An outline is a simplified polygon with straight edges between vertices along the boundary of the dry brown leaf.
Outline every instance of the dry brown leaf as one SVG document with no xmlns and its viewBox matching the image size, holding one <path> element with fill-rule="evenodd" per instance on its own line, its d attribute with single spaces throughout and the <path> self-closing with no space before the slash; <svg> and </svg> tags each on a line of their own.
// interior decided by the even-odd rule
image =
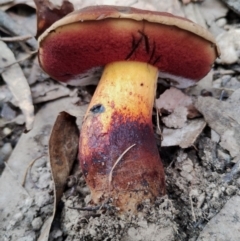
<svg viewBox="0 0 240 241">
<path fill-rule="evenodd" d="M 55 22 L 74 10 L 74 5 L 67 0 L 63 0 L 62 4 L 60 6 L 56 5 L 50 1 L 48 0 L 34 0 L 35 4 L 36 4 L 37 14 L 37 36 L 35 37 L 38 37 L 50 26 Z"/>
<path fill-rule="evenodd" d="M 1 56 L 0 59 L 0 67 L 2 70 L 2 77 L 7 84 L 11 92 L 18 103 L 18 105 L 22 111 L 25 117 L 26 121 L 26 129 L 29 130 L 32 128 L 34 119 L 34 108 L 32 102 L 31 92 L 27 81 L 20 67 L 16 62 L 16 60 L 12 52 L 7 46 L 4 42 L 0 41 Z M 9 66 L 10 65 L 12 66 L 4 68 L 5 66 Z"/>
<path fill-rule="evenodd" d="M 54 191 L 55 189 L 54 198 L 54 208 L 53 213 L 44 224 L 43 229 L 42 227 L 40 238 L 39 236 L 38 241 L 48 241 L 51 227 L 56 211 L 57 205 L 60 200 L 68 177 L 72 167 L 73 163 L 76 159 L 77 154 L 78 150 L 78 146 L 79 132 L 76 123 L 76 118 L 72 116 L 65 112 L 61 112 L 58 116 L 53 127 L 49 142 L 49 152 L 51 168 L 54 184 Z"/>
<path fill-rule="evenodd" d="M 61 198 L 66 182 L 72 168 L 73 163 L 76 159 L 78 150 L 79 134 L 78 128 L 76 124 L 76 117 L 74 117 L 65 112 L 61 112 L 57 118 L 55 123 L 50 137 L 49 146 L 49 150 L 51 169 L 54 182 L 55 186 L 55 207 Z"/>
</svg>

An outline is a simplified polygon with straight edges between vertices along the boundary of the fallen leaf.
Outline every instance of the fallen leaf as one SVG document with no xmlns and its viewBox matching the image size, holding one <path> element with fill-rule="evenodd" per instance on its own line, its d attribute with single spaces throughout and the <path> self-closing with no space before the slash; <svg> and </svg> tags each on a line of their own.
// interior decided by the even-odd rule
<svg viewBox="0 0 240 241">
<path fill-rule="evenodd" d="M 74 117 L 65 112 L 61 112 L 58 116 L 53 127 L 49 142 L 49 152 L 51 168 L 53 178 L 55 187 L 55 207 L 61 198 L 66 182 L 72 168 L 73 163 L 76 159 L 78 150 L 79 134 L 78 128 L 76 124 L 76 117 Z"/>
<path fill-rule="evenodd" d="M 240 89 L 238 89 L 231 96 L 228 101 L 223 101 L 217 100 L 211 97 L 198 97 L 198 98 L 195 104 L 196 108 L 203 114 L 204 118 L 209 126 L 221 136 L 221 140 L 220 145 L 225 149 L 229 151 L 232 157 L 236 157 L 240 152 L 239 145 L 240 147 Z"/>
<path fill-rule="evenodd" d="M 187 148 L 193 145 L 197 138 L 199 136 L 206 125 L 206 122 L 202 119 L 196 119 L 186 122 L 185 125 L 180 129 L 175 129 L 163 128 L 162 136 L 163 136 L 162 146 L 164 147 L 171 146 L 179 146 L 182 148 Z"/>
<path fill-rule="evenodd" d="M 40 103 L 52 100 L 70 95 L 72 91 L 68 88 L 66 86 L 62 85 L 55 81 L 49 80 L 48 81 L 40 82 L 37 83 L 31 86 L 31 89 L 33 101 L 34 104 L 39 103 Z"/>
<path fill-rule="evenodd" d="M 26 123 L 26 130 L 30 130 L 32 128 L 34 120 L 34 106 L 33 108 L 31 93 L 30 88 L 26 79 L 20 67 L 16 62 L 16 60 L 12 52 L 7 46 L 4 42 L 0 41 L 1 56 L 0 61 L 0 67 L 2 70 L 2 77 L 7 84 L 10 90 L 14 97 L 17 101 L 19 107 L 22 111 L 25 117 Z"/>
<path fill-rule="evenodd" d="M 15 36 L 25 36 L 30 34 L 26 29 L 24 25 L 21 25 L 17 23 L 6 13 L 1 10 L 0 11 L 0 27 L 5 30 L 9 33 Z M 35 38 L 31 38 L 26 41 L 34 50 L 38 48 L 38 44 Z"/>
<path fill-rule="evenodd" d="M 240 15 L 240 2 L 236 0 L 222 0 L 229 8 L 239 15 Z"/>
<path fill-rule="evenodd" d="M 200 8 L 198 4 L 192 3 L 191 2 L 186 5 L 184 5 L 182 6 L 185 17 L 198 24 L 205 28 L 207 28 L 207 26 L 203 16 L 200 10 Z"/>
<path fill-rule="evenodd" d="M 223 85 L 218 85 L 218 87 L 214 87 L 216 86 L 216 83 L 213 83 L 213 71 L 210 71 L 208 74 L 195 85 L 188 88 L 184 90 L 185 93 L 191 96 L 211 96 L 215 98 L 216 99 L 221 99 L 221 98 L 224 93 L 224 96 L 229 97 L 233 92 L 233 90 L 232 90 L 227 87 L 220 87 Z"/>
<path fill-rule="evenodd" d="M 164 124 L 168 127 L 173 128 L 182 128 L 187 120 L 187 117 L 188 111 L 186 107 L 181 106 L 177 108 L 171 113 L 171 114 L 166 117 L 162 117 L 162 120 Z"/>
<path fill-rule="evenodd" d="M 45 0 L 34 0 L 35 4 L 36 4 L 37 14 L 37 33 L 36 37 L 38 38 L 43 32 L 55 22 L 74 10 L 74 7 L 72 3 L 71 3 L 67 0 L 63 0 L 60 6 L 56 5 L 56 1 L 54 5 L 53 1 Z"/>
<path fill-rule="evenodd" d="M 162 94 L 160 96 L 155 102 L 156 107 L 158 110 L 160 114 L 164 114 L 168 113 L 169 114 L 167 117 L 163 117 L 162 119 L 164 123 L 167 127 L 174 128 L 179 128 L 183 127 L 185 122 L 186 122 L 187 118 L 193 118 L 199 116 L 199 113 L 194 106 L 191 97 L 186 95 L 182 91 L 177 89 L 173 87 L 171 87 L 171 88 L 167 90 Z"/>
<path fill-rule="evenodd" d="M 203 16 L 209 30 L 215 36 L 216 36 L 222 32 L 224 32 L 224 30 L 217 25 L 216 21 L 227 16 L 228 9 L 221 1 L 217 0 L 206 0 L 208 1 L 204 1 L 200 4 L 199 5 L 200 11 Z"/>
</svg>

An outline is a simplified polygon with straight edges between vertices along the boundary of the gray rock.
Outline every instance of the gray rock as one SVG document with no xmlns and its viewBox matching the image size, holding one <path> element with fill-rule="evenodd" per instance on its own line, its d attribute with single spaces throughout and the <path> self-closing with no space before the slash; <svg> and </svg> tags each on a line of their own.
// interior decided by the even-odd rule
<svg viewBox="0 0 240 241">
<path fill-rule="evenodd" d="M 239 240 L 240 234 L 239 224 L 240 216 L 240 198 L 239 196 L 235 196 L 228 200 L 228 201 L 219 213 L 210 220 L 201 233 L 198 238 L 197 241 L 208 241 L 212 240 L 223 241 L 235 241 Z"/>
</svg>

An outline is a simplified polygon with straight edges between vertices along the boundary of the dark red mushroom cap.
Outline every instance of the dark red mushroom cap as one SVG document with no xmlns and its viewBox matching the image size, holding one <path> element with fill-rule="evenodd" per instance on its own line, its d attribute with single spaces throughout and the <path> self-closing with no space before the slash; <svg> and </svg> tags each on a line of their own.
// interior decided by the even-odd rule
<svg viewBox="0 0 240 241">
<path fill-rule="evenodd" d="M 178 87 L 183 88 L 193 84 L 205 76 L 211 68 L 215 60 L 220 54 L 213 36 L 204 28 L 184 18 L 175 16 L 168 13 L 148 11 L 128 7 L 110 6 L 92 6 L 73 12 L 56 22 L 39 37 L 39 60 L 42 67 L 51 77 L 57 80 L 69 83 L 80 82 L 81 75 L 97 67 L 102 67 L 108 63 L 121 60 L 145 62 L 157 67 L 160 71 L 160 76 L 172 79 L 174 84 Z"/>
</svg>

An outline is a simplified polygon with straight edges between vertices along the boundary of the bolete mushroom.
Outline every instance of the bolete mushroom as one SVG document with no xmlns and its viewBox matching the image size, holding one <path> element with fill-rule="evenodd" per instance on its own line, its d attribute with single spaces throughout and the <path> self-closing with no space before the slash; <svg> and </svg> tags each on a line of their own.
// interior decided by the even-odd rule
<svg viewBox="0 0 240 241">
<path fill-rule="evenodd" d="M 114 204 L 124 211 L 135 211 L 138 205 L 145 199 L 153 200 L 158 196 L 165 195 L 165 181 L 164 172 L 155 140 L 152 124 L 152 113 L 158 76 L 171 79 L 171 84 L 180 88 L 184 88 L 194 84 L 208 73 L 214 61 L 219 54 L 214 38 L 209 32 L 200 26 L 184 18 L 161 12 L 152 12 L 128 7 L 110 6 L 95 6 L 85 8 L 71 13 L 53 24 L 39 37 L 39 60 L 42 67 L 52 78 L 71 84 L 77 82 L 81 83 L 80 76 L 84 73 L 95 68 L 105 66 L 101 79 L 90 103 L 82 125 L 79 148 L 79 159 L 87 183 L 90 188 L 93 202 L 98 203 L 103 202 L 111 198 Z"/>
</svg>

